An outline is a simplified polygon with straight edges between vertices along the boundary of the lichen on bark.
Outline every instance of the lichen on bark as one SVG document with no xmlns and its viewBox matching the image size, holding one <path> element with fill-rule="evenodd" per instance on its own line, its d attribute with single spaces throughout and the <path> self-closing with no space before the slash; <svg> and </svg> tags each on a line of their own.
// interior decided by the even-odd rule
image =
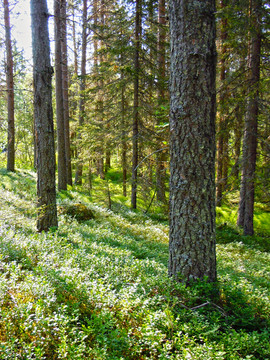
<svg viewBox="0 0 270 360">
<path fill-rule="evenodd" d="M 172 0 L 170 9 L 171 43 L 171 102 L 170 125 L 171 146 L 170 209 L 170 238 L 169 275 L 188 283 L 193 279 L 203 279 L 206 275 L 209 281 L 216 281 L 215 230 L 215 178 L 214 174 L 215 154 L 215 113 L 216 109 L 215 78 L 216 55 L 215 40 L 215 1 L 192 1 Z"/>
</svg>

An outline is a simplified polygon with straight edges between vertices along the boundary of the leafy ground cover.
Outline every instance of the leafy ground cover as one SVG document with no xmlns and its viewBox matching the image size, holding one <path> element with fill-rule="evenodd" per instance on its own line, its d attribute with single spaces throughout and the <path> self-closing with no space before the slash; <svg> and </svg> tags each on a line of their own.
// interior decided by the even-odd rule
<svg viewBox="0 0 270 360">
<path fill-rule="evenodd" d="M 111 210 L 100 204 L 91 202 L 89 195 L 71 189 L 58 195 L 59 207 L 80 203 L 91 209 L 95 217 L 84 222 L 66 214 L 59 215 L 59 229 L 46 234 L 37 234 L 35 230 L 35 209 L 33 201 L 35 194 L 35 178 L 31 172 L 19 172 L 12 174 L 0 170 L 0 307 L 0 359 L 71 359 L 115 360 L 120 359 L 270 359 L 269 328 L 270 323 L 269 282 L 270 267 L 269 242 L 269 213 L 259 213 L 256 219 L 262 230 L 256 228 L 259 236 L 244 238 L 234 224 L 234 213 L 231 207 L 218 208 L 217 235 L 218 284 L 210 285 L 205 282 L 196 283 L 189 287 L 174 283 L 167 276 L 168 240 L 168 225 L 166 221 L 159 221 L 156 216 L 132 211 L 123 203 L 114 203 Z"/>
</svg>

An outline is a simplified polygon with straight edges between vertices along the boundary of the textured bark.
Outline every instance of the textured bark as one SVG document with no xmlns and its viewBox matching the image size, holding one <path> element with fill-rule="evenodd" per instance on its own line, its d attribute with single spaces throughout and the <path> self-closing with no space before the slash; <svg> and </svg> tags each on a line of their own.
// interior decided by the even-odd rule
<svg viewBox="0 0 270 360">
<path fill-rule="evenodd" d="M 243 142 L 243 155 L 242 170 L 240 194 L 240 198 L 237 224 L 244 228 L 244 235 L 253 235 L 254 233 L 253 225 L 254 203 L 255 179 L 257 145 L 258 127 L 259 99 L 260 66 L 261 48 L 261 18 L 262 0 L 250 0 L 250 39 L 249 50 L 248 73 L 249 95 L 248 95 L 245 119 L 245 126 Z"/>
<path fill-rule="evenodd" d="M 228 135 L 228 131 L 227 110 L 225 105 L 228 96 L 226 84 L 226 80 L 227 66 L 226 61 L 227 51 L 227 47 L 226 43 L 228 35 L 228 22 L 225 14 L 221 21 L 221 32 L 220 36 L 221 40 L 221 48 L 220 71 L 220 80 L 221 88 L 219 102 L 220 107 L 219 112 L 219 121 L 217 141 L 217 181 L 216 192 L 217 206 L 221 206 L 222 202 L 223 193 L 226 187 L 227 182 L 228 170 L 228 143 L 229 139 Z M 220 0 L 220 7 L 223 11 L 227 4 L 227 0 Z"/>
<path fill-rule="evenodd" d="M 60 13 L 61 17 L 62 39 L 61 37 L 62 60 L 62 87 L 63 99 L 64 121 L 65 145 L 66 169 L 66 178 L 67 184 L 72 185 L 72 172 L 71 161 L 70 138 L 69 114 L 69 107 L 68 84 L 68 67 L 67 44 L 67 27 L 66 0 L 61 0 L 61 11 Z"/>
<path fill-rule="evenodd" d="M 61 47 L 62 34 L 61 17 L 60 19 L 62 0 L 54 0 L 54 14 L 55 36 L 55 81 L 56 103 L 57 132 L 57 139 L 58 161 L 58 190 L 67 190 L 66 163 L 65 133 L 64 112 L 63 96 L 62 57 L 62 45 Z"/>
<path fill-rule="evenodd" d="M 79 129 L 77 137 L 79 141 L 81 138 L 81 128 L 84 124 L 85 112 L 85 99 L 86 77 L 86 64 L 87 42 L 87 0 L 83 0 L 83 13 L 82 46 L 81 69 L 80 93 L 79 108 L 79 125 L 80 129 Z M 83 167 L 82 160 L 80 157 L 80 152 L 78 146 L 78 161 L 75 178 L 75 184 L 82 185 L 82 181 Z"/>
<path fill-rule="evenodd" d="M 55 185 L 55 158 L 54 135 L 53 125 L 52 94 L 51 80 L 53 72 L 50 62 L 50 55 L 48 25 L 48 13 L 46 0 L 31 0 L 32 36 L 33 62 L 34 92 L 34 107 L 35 129 L 37 152 L 37 184 L 38 208 L 37 231 L 47 231 L 50 227 L 57 226 L 56 194 Z"/>
<path fill-rule="evenodd" d="M 165 82 L 166 71 L 165 54 L 165 47 L 166 31 L 165 27 L 166 23 L 166 15 L 165 0 L 159 0 L 158 11 L 158 21 L 159 25 L 158 40 L 158 97 L 158 103 L 160 107 L 166 103 Z M 165 151 L 159 151 L 163 145 L 162 142 L 162 137 L 158 137 L 158 146 L 156 156 L 157 163 L 156 172 L 157 199 L 157 200 L 166 203 L 165 188 L 165 170 L 166 155 Z M 161 115 L 158 117 L 157 126 L 167 121 L 162 115 L 163 111 L 161 107 Z"/>
<path fill-rule="evenodd" d="M 223 193 L 226 189 L 228 174 L 228 143 L 229 145 L 227 110 L 226 106 L 226 102 L 228 97 L 228 89 L 226 85 L 227 64 L 226 61 L 228 51 L 226 42 L 228 37 L 228 23 L 227 16 L 228 15 L 224 14 L 221 20 L 221 24 L 220 35 L 221 45 L 220 72 L 220 85 L 221 87 L 219 101 L 219 119 L 217 139 L 217 181 L 216 192 L 217 206 L 221 206 L 222 202 Z M 220 5 L 221 11 L 225 9 L 227 5 L 227 0 L 220 0 Z"/>
<path fill-rule="evenodd" d="M 6 65 L 6 72 L 7 94 L 8 116 L 8 125 L 7 148 L 7 171 L 15 171 L 15 131 L 14 108 L 14 89 L 13 66 L 13 60 L 11 39 L 11 35 L 9 3 L 8 0 L 4 0 L 4 11 L 5 33 L 5 41 L 7 58 Z"/>
<path fill-rule="evenodd" d="M 133 123 L 132 146 L 132 184 L 131 205 L 133 209 L 137 209 L 137 183 L 138 173 L 137 169 L 138 165 L 138 148 L 139 126 L 139 81 L 140 61 L 139 57 L 141 45 L 141 14 L 142 8 L 141 0 L 136 0 L 136 7 L 135 30 L 135 40 L 134 63 L 134 73 L 135 71 L 134 80 L 134 92 L 133 115 Z"/>
<path fill-rule="evenodd" d="M 216 280 L 215 231 L 215 114 L 216 107 L 215 76 L 216 57 L 215 40 L 215 0 L 190 1 L 172 0 L 170 8 L 171 43 L 171 97 L 170 130 L 171 138 L 170 217 L 169 276 L 173 276 L 177 280 L 187 283 L 194 279 L 203 279 L 206 275 L 210 282 Z"/>
</svg>

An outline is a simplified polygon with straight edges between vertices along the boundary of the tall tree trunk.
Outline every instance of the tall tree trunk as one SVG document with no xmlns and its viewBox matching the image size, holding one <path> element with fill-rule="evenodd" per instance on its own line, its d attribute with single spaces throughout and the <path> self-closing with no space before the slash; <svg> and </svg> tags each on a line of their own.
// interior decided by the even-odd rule
<svg viewBox="0 0 270 360">
<path fill-rule="evenodd" d="M 158 21 L 159 25 L 158 38 L 158 102 L 160 110 L 160 114 L 158 117 L 157 126 L 162 124 L 167 121 L 164 117 L 164 112 L 163 107 L 166 102 L 165 85 L 166 68 L 165 57 L 165 47 L 166 31 L 165 27 L 166 23 L 166 15 L 165 0 L 159 0 L 158 11 Z M 165 188 L 165 167 L 166 155 L 164 151 L 160 151 L 163 146 L 162 140 L 164 140 L 162 136 L 158 136 L 158 146 L 156 155 L 157 165 L 156 172 L 157 200 L 166 203 Z"/>
<path fill-rule="evenodd" d="M 81 139 L 81 129 L 84 123 L 85 113 L 85 99 L 86 77 L 86 64 L 87 42 L 87 0 L 83 0 L 83 17 L 82 46 L 81 69 L 80 93 L 79 108 L 79 129 L 77 138 L 80 142 Z M 78 150 L 78 161 L 75 178 L 75 184 L 82 185 L 82 180 L 83 166 L 82 159 L 80 155 L 80 149 L 81 145 L 79 145 Z"/>
<path fill-rule="evenodd" d="M 7 97 L 8 109 L 8 125 L 7 148 L 7 171 L 15 171 L 15 134 L 14 111 L 14 89 L 13 66 L 13 60 L 11 39 L 11 35 L 9 3 L 8 0 L 4 0 L 4 11 L 5 33 L 5 39 L 7 59 L 6 68 Z"/>
<path fill-rule="evenodd" d="M 105 161 L 104 172 L 107 173 L 111 167 L 111 140 L 109 135 L 108 138 L 106 136 L 105 145 Z M 104 1 L 103 0 L 101 1 L 102 5 L 102 23 L 104 30 L 107 24 L 108 27 L 108 17 L 107 13 L 108 9 L 110 12 L 110 2 L 106 2 L 106 6 Z M 111 123 L 107 122 L 105 126 L 106 132 L 106 134 L 110 135 L 110 131 Z M 104 108 L 104 88 L 106 85 L 102 79 L 102 92 L 103 92 L 102 96 L 103 108 Z M 102 62 L 107 61 L 107 55 L 103 55 L 102 58 Z M 104 109 L 103 111 L 103 120 L 102 120 L 104 123 Z M 102 32 L 104 32 L 103 29 Z"/>
<path fill-rule="evenodd" d="M 62 88 L 63 96 L 64 123 L 65 139 L 65 144 L 66 166 L 66 180 L 68 185 L 72 185 L 72 174 L 71 161 L 70 138 L 69 113 L 69 101 L 68 88 L 69 84 L 68 77 L 68 67 L 67 44 L 67 23 L 66 0 L 62 0 L 61 13 L 62 37 L 61 50 L 62 48 L 62 82 L 63 90 Z"/>
<path fill-rule="evenodd" d="M 54 14 L 55 36 L 55 81 L 56 103 L 57 132 L 57 139 L 58 161 L 58 190 L 66 190 L 67 188 L 66 156 L 65 137 L 64 107 L 63 100 L 63 89 L 62 62 L 62 34 L 61 17 L 61 12 L 62 0 L 54 0 Z"/>
<path fill-rule="evenodd" d="M 72 16 L 73 16 L 72 25 L 73 44 L 74 58 L 74 72 L 77 77 L 78 75 L 78 53 L 76 39 L 76 26 L 75 17 L 74 10 Z"/>
<path fill-rule="evenodd" d="M 77 45 L 76 32 L 75 9 L 74 5 L 73 3 L 71 7 L 72 13 L 72 27 L 73 45 L 74 65 L 74 69 L 73 80 L 75 84 L 74 89 L 70 95 L 70 116 L 73 120 L 73 121 L 77 118 L 78 110 L 79 85 L 78 84 L 78 52 Z M 70 147 L 71 153 L 71 158 L 73 159 L 77 159 L 77 146 L 76 137 L 77 135 L 75 131 L 72 131 L 70 135 L 71 149 Z M 77 166 L 73 166 L 75 165 L 73 163 L 71 168 L 76 170 Z"/>
<path fill-rule="evenodd" d="M 134 73 L 135 71 L 134 80 L 134 99 L 133 122 L 132 147 L 133 152 L 132 159 L 132 184 L 131 205 L 133 209 L 137 209 L 137 181 L 138 169 L 137 171 L 138 163 L 138 148 L 139 126 L 139 82 L 140 62 L 139 58 L 140 54 L 141 42 L 141 17 L 142 7 L 141 0 L 136 0 L 136 6 L 135 29 L 135 41 L 134 64 Z"/>
<path fill-rule="evenodd" d="M 44 231 L 48 231 L 50 227 L 57 226 L 56 191 L 55 186 L 55 158 L 54 135 L 53 121 L 52 98 L 52 89 L 51 80 L 53 72 L 50 62 L 50 53 L 48 27 L 48 13 L 46 0 L 31 0 L 32 36 L 33 66 L 34 88 L 34 110 L 37 151 L 37 184 L 38 210 L 37 229 L 39 232 Z"/>
<path fill-rule="evenodd" d="M 249 93 L 247 101 L 245 120 L 245 126 L 243 142 L 243 153 L 242 170 L 239 207 L 238 214 L 238 225 L 244 228 L 244 235 L 253 235 L 254 233 L 253 225 L 254 205 L 255 178 L 257 146 L 258 126 L 259 100 L 260 65 L 261 51 L 261 22 L 262 0 L 250 0 L 250 39 L 249 48 L 248 71 L 248 75 Z"/>
<path fill-rule="evenodd" d="M 226 65 L 227 47 L 226 42 L 228 34 L 228 24 L 227 15 L 222 14 L 223 18 L 221 20 L 221 48 L 220 71 L 220 85 L 221 87 L 219 103 L 220 106 L 219 113 L 220 114 L 219 119 L 217 146 L 217 177 L 216 194 L 217 206 L 221 206 L 222 202 L 223 193 L 226 186 L 228 173 L 228 133 L 227 110 L 225 104 L 227 100 L 227 88 L 226 83 L 227 63 Z M 227 5 L 227 0 L 220 0 L 220 7 L 223 12 Z"/>
<path fill-rule="evenodd" d="M 99 94 L 98 98 L 99 108 L 100 118 L 100 122 L 102 129 L 104 126 L 104 83 L 103 74 L 102 73 L 99 82 Z M 101 179 L 105 179 L 104 171 L 104 145 L 103 143 L 99 146 L 98 151 L 98 158 L 97 165 L 98 163 L 97 172 Z M 105 21 L 105 4 L 104 0 L 100 0 L 100 32 L 101 40 L 99 41 L 100 45 L 100 49 L 104 45 L 103 40 Z M 98 57 L 99 59 L 99 64 L 103 64 L 104 58 L 104 56 L 101 51 Z"/>
<path fill-rule="evenodd" d="M 215 74 L 216 60 L 215 37 L 215 0 L 186 1 L 178 0 L 172 0 L 170 8 L 171 43 L 171 103 L 170 122 L 171 144 L 170 212 L 169 275 L 180 281 L 187 283 L 195 279 L 203 279 L 207 277 L 209 282 L 216 281 L 215 230 L 215 115 L 216 107 Z"/>
<path fill-rule="evenodd" d="M 122 135 L 121 139 L 122 149 L 122 155 L 121 153 L 122 159 L 122 164 L 123 184 L 123 196 L 127 197 L 127 149 L 126 130 L 127 132 L 126 125 L 126 115 L 125 94 L 125 88 L 123 83 L 124 79 L 124 75 L 122 70 L 121 72 L 121 80 L 122 84 L 121 89 L 121 119 Z M 121 64 L 123 64 L 123 58 L 121 54 Z"/>
<path fill-rule="evenodd" d="M 235 114 L 236 122 L 234 131 L 235 139 L 234 143 L 235 155 L 235 161 L 233 174 L 237 182 L 237 186 L 239 186 L 240 163 L 241 148 L 241 144 L 243 129 L 243 117 L 242 110 L 239 104 L 236 108 L 235 110 Z"/>
</svg>

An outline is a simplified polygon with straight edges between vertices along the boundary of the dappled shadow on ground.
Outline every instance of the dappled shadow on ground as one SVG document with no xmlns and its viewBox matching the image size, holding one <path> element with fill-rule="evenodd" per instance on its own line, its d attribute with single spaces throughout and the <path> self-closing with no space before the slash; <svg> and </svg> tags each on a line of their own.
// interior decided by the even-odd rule
<svg viewBox="0 0 270 360">
<path fill-rule="evenodd" d="M 0 169 L 1 182 L 0 183 L 0 198 L 1 202 L 0 215 L 2 222 L 7 222 L 15 226 L 29 228 L 30 225 L 33 226 L 33 222 L 32 220 L 36 215 L 35 203 L 36 195 L 36 189 L 35 187 L 36 183 L 35 176 L 28 172 L 9 172 L 3 169 Z"/>
<path fill-rule="evenodd" d="M 220 244 L 238 243 L 242 243 L 248 246 L 253 249 L 259 250 L 265 252 L 270 252 L 270 237 L 269 233 L 264 236 L 256 236 L 258 235 L 250 236 L 244 236 L 240 234 L 238 230 L 226 224 L 221 225 L 217 226 L 217 243 Z"/>
</svg>

